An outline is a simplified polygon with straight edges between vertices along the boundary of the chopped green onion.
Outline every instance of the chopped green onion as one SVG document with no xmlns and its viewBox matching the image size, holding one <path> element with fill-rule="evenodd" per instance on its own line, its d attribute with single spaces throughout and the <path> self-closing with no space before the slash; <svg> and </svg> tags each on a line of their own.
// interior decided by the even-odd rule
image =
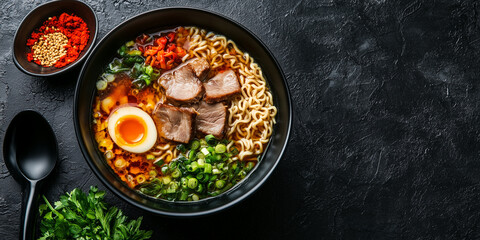
<svg viewBox="0 0 480 240">
<path fill-rule="evenodd" d="M 198 164 L 197 162 L 193 162 L 190 164 L 190 168 L 187 169 L 191 172 L 195 172 L 198 168 Z"/>
<path fill-rule="evenodd" d="M 204 167 L 204 173 L 212 173 L 212 165 L 210 163 L 206 163 Z"/>
<path fill-rule="evenodd" d="M 201 159 L 205 159 L 205 155 L 201 152 L 198 152 L 197 154 L 197 158 Z"/>
<path fill-rule="evenodd" d="M 219 179 L 223 180 L 227 180 L 228 178 L 228 174 L 224 173 L 221 173 Z"/>
<path fill-rule="evenodd" d="M 216 188 L 220 189 L 224 187 L 225 183 L 225 181 L 223 180 L 217 180 L 215 183 Z"/>
<path fill-rule="evenodd" d="M 172 177 L 175 178 L 177 178 L 181 176 L 182 175 L 180 170 L 177 168 L 172 172 Z"/>
<path fill-rule="evenodd" d="M 131 47 L 136 43 L 133 41 L 133 40 L 126 43 L 125 44 L 126 47 Z"/>
<path fill-rule="evenodd" d="M 204 168 L 205 164 L 205 160 L 200 158 L 200 159 L 197 160 L 198 166 L 198 167 L 203 168 Z"/>
<path fill-rule="evenodd" d="M 209 182 L 207 186 L 207 190 L 210 191 L 214 190 L 215 186 L 215 183 L 213 182 Z"/>
<path fill-rule="evenodd" d="M 178 161 L 172 161 L 168 166 L 170 170 L 174 170 L 176 168 L 177 164 Z"/>
<path fill-rule="evenodd" d="M 188 196 L 188 192 L 186 191 L 182 191 L 181 193 L 180 200 L 184 201 L 187 200 Z"/>
<path fill-rule="evenodd" d="M 190 189 L 194 189 L 196 188 L 198 184 L 198 180 L 195 178 L 191 178 L 189 179 L 188 180 L 188 186 Z"/>
<path fill-rule="evenodd" d="M 201 193 L 203 190 L 203 184 L 199 184 L 196 190 L 196 192 L 197 192 Z"/>
<path fill-rule="evenodd" d="M 113 82 L 115 80 L 115 76 L 112 74 L 105 74 L 104 77 L 107 82 Z"/>
<path fill-rule="evenodd" d="M 157 171 L 155 170 L 150 170 L 149 173 L 149 175 L 153 178 L 157 176 Z"/>
<path fill-rule="evenodd" d="M 213 182 L 213 181 L 217 179 L 217 175 L 212 175 L 209 180 Z"/>
<path fill-rule="evenodd" d="M 204 174 L 203 181 L 201 182 L 205 182 L 209 181 L 210 177 L 210 175 L 208 174 Z"/>
<path fill-rule="evenodd" d="M 178 185 L 174 182 L 170 182 L 169 187 L 168 187 L 166 192 L 169 193 L 175 193 L 178 187 Z"/>
<path fill-rule="evenodd" d="M 238 174 L 237 176 L 241 177 L 239 178 L 244 178 L 246 176 L 246 172 L 243 170 L 241 170 Z"/>
<path fill-rule="evenodd" d="M 107 81 L 104 80 L 100 80 L 96 82 L 97 91 L 98 90 L 104 90 L 106 89 L 108 84 L 107 85 Z"/>
<path fill-rule="evenodd" d="M 199 196 L 195 194 L 192 195 L 192 200 L 194 201 L 198 201 L 199 200 Z"/>
<path fill-rule="evenodd" d="M 176 146 L 176 149 L 181 152 L 182 152 L 182 153 L 186 151 L 185 145 L 181 144 L 180 144 Z"/>
<path fill-rule="evenodd" d="M 152 76 L 151 75 L 153 71 L 153 67 L 149 65 L 148 64 L 145 68 L 145 72 L 148 76 Z"/>
<path fill-rule="evenodd" d="M 215 152 L 218 153 L 224 153 L 226 150 L 226 146 L 222 144 L 219 144 L 215 146 Z"/>
<path fill-rule="evenodd" d="M 209 153 L 214 153 L 215 151 L 216 150 L 212 147 L 208 147 L 207 149 Z"/>
<path fill-rule="evenodd" d="M 182 188 L 185 189 L 188 187 L 188 179 L 184 177 L 182 177 L 181 180 Z"/>
<path fill-rule="evenodd" d="M 206 142 L 210 145 L 215 145 L 216 141 L 216 138 L 212 135 L 211 134 L 206 136 L 205 137 Z"/>
<path fill-rule="evenodd" d="M 164 184 L 169 184 L 171 182 L 171 178 L 168 176 L 164 176 L 162 179 Z"/>
<path fill-rule="evenodd" d="M 132 50 L 127 53 L 131 56 L 138 56 L 142 55 L 142 52 L 138 50 Z"/>
<path fill-rule="evenodd" d="M 198 140 L 194 140 L 193 142 L 192 140 L 191 146 L 191 150 L 197 150 L 200 146 L 200 142 Z"/>
<path fill-rule="evenodd" d="M 191 161 L 195 160 L 195 155 L 196 157 L 195 151 L 191 150 L 190 150 L 189 154 L 189 158 Z"/>
<path fill-rule="evenodd" d="M 153 163 L 158 166 L 162 166 L 164 164 L 164 160 L 162 159 L 159 159 Z"/>
<path fill-rule="evenodd" d="M 127 46 L 126 45 L 122 45 L 117 51 L 117 53 L 121 56 L 125 56 L 125 53 L 127 49 Z"/>
<path fill-rule="evenodd" d="M 208 148 L 202 148 L 201 151 L 205 156 L 209 154 L 210 152 L 206 149 Z"/>
<path fill-rule="evenodd" d="M 155 167 L 150 168 L 147 176 L 151 179 L 150 184 L 156 179 L 159 183 L 154 191 L 142 186 L 138 190 L 147 194 L 147 195 L 160 197 L 169 200 L 194 201 L 205 197 L 218 195 L 229 189 L 244 178 L 255 166 L 256 162 L 252 161 L 235 161 L 230 158 L 239 152 L 236 147 L 227 147 L 230 141 L 223 139 L 217 139 L 212 135 L 208 135 L 203 139 L 194 139 L 188 144 L 177 144 L 176 149 L 180 152 L 178 157 L 167 164 L 161 159 L 155 160 L 156 156 L 150 153 L 143 155 L 149 160 L 154 161 L 154 164 L 161 167 L 161 173 L 155 172 Z M 148 65 L 138 64 L 135 66 L 142 71 L 140 74 L 149 74 Z"/>
<path fill-rule="evenodd" d="M 165 175 L 166 174 L 168 170 L 168 166 L 163 166 L 161 169 L 162 174 Z"/>
<path fill-rule="evenodd" d="M 256 165 L 252 162 L 248 162 L 246 168 L 244 169 L 248 172 Z"/>
</svg>

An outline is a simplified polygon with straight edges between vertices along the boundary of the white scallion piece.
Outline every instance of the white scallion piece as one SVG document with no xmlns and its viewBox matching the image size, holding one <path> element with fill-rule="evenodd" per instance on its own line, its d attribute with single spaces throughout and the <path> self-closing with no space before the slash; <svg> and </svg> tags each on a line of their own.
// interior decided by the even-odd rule
<svg viewBox="0 0 480 240">
<path fill-rule="evenodd" d="M 98 90 L 105 90 L 107 86 L 107 82 L 104 80 L 99 80 L 98 82 L 97 80 L 96 86 Z"/>
</svg>

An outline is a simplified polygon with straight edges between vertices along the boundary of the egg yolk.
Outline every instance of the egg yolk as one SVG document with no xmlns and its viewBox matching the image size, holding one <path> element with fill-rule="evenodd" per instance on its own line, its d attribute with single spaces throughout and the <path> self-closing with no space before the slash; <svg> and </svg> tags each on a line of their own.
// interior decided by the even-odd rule
<svg viewBox="0 0 480 240">
<path fill-rule="evenodd" d="M 140 117 L 130 115 L 125 117 L 118 120 L 116 124 L 116 130 L 117 136 L 121 139 L 127 144 L 136 144 L 142 141 L 142 140 L 145 135 L 146 131 L 146 127 L 144 122 Z"/>
</svg>

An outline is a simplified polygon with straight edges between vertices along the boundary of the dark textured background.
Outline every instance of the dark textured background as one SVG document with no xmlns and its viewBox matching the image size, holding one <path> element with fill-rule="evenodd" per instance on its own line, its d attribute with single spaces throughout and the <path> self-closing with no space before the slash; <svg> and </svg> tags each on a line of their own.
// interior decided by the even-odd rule
<svg viewBox="0 0 480 240">
<path fill-rule="evenodd" d="M 99 37 L 130 16 L 152 9 L 167 6 L 194 6 L 221 13 L 243 24 L 261 38 L 273 52 L 284 70 L 292 93 L 295 111 L 292 137 L 285 155 L 269 180 L 252 196 L 234 207 L 213 216 L 191 219 L 172 219 L 150 215 L 126 204 L 111 193 L 107 195 L 108 202 L 118 205 L 131 217 L 145 216 L 143 227 L 155 231 L 155 239 L 225 238 L 262 239 L 467 239 L 480 238 L 480 172 L 479 103 L 480 7 L 476 1 L 445 0 L 439 1 L 399 1 L 377 0 L 335 1 L 322 0 L 300 1 L 264 1 L 250 0 L 218 2 L 213 0 L 151 1 L 117 0 L 100 2 L 88 1 L 98 15 L 100 26 Z M 105 189 L 85 163 L 74 136 L 72 114 L 73 96 L 78 70 L 55 79 L 34 78 L 21 73 L 13 64 L 11 54 L 13 35 L 22 18 L 41 1 L 8 1 L 0 2 L 0 141 L 9 122 L 17 112 L 29 108 L 43 113 L 53 126 L 59 142 L 60 163 L 45 195 L 52 200 L 76 187 L 86 190 L 93 184 Z M 0 239 L 16 239 L 19 229 L 21 201 L 21 186 L 10 176 L 2 160 L 0 167 Z"/>
</svg>

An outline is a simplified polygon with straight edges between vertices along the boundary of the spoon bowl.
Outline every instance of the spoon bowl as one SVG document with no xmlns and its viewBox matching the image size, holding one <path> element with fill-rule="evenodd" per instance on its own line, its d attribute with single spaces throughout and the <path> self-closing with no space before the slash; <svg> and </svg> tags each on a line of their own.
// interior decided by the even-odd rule
<svg viewBox="0 0 480 240">
<path fill-rule="evenodd" d="M 57 143 L 54 132 L 45 118 L 35 111 L 28 110 L 19 113 L 15 116 L 8 127 L 3 145 L 4 160 L 9 170 L 17 180 L 27 185 L 25 189 L 24 200 L 25 200 L 22 211 L 24 218 L 22 222 L 23 228 L 20 239 L 31 239 L 35 214 L 36 200 L 39 182 L 49 175 L 55 167 L 58 156 Z"/>
</svg>

